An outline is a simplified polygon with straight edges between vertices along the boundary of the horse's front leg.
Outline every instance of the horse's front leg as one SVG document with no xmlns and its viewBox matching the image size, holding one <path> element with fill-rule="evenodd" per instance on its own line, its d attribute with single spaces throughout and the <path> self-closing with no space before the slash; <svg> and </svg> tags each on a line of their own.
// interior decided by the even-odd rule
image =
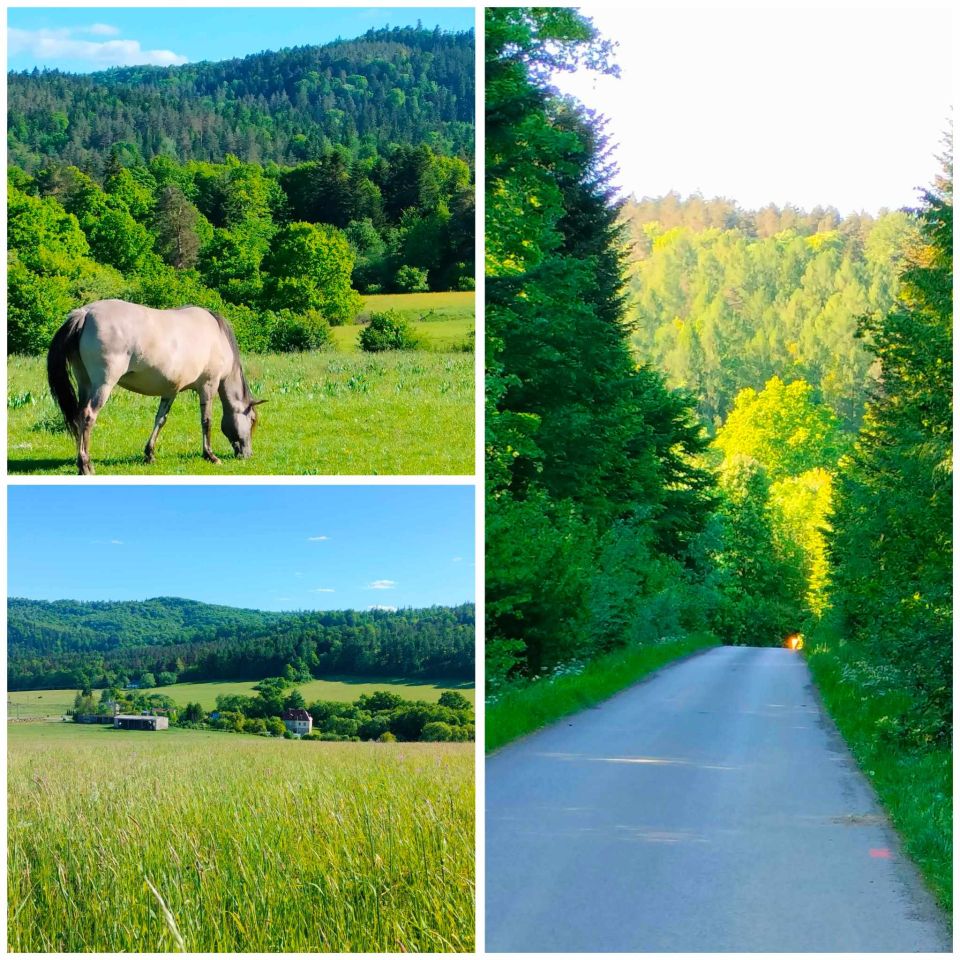
<svg viewBox="0 0 960 960">
<path fill-rule="evenodd" d="M 213 394 L 204 393 L 200 393 L 200 402 L 203 452 L 203 458 L 211 463 L 218 464 L 222 461 L 212 451 L 211 436 L 211 427 L 214 398 Z"/>
<path fill-rule="evenodd" d="M 150 464 L 154 462 L 154 451 L 159 433 L 166 421 L 169 412 L 176 397 L 170 398 L 161 398 L 156 416 L 153 430 L 145 448 L 144 454 L 146 463 Z"/>
<path fill-rule="evenodd" d="M 91 475 L 95 474 L 89 455 L 91 434 L 99 413 L 105 404 L 112 389 L 112 385 L 104 384 L 95 390 L 81 411 L 78 433 L 78 474 L 83 475 Z"/>
</svg>

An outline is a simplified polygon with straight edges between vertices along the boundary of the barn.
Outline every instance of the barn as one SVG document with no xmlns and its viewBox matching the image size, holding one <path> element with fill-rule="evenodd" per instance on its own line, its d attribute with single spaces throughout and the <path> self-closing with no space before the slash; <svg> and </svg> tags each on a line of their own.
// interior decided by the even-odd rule
<svg viewBox="0 0 960 960">
<path fill-rule="evenodd" d="M 118 729 L 147 730 L 160 730 L 169 728 L 169 719 L 164 716 L 116 714 L 113 719 L 114 727 Z"/>
</svg>

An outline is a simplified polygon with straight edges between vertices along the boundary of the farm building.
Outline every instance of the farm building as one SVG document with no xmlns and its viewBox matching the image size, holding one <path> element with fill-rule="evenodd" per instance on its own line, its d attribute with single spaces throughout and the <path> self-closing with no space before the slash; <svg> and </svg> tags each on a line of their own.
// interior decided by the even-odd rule
<svg viewBox="0 0 960 960">
<path fill-rule="evenodd" d="M 160 730 L 169 728 L 169 720 L 166 716 L 134 715 L 117 714 L 113 719 L 114 727 L 121 729 L 148 730 Z"/>
<path fill-rule="evenodd" d="M 302 708 L 291 708 L 283 711 L 282 719 L 286 728 L 290 733 L 300 736 L 311 733 L 313 721 L 312 717 L 306 709 Z"/>
<path fill-rule="evenodd" d="M 78 714 L 73 717 L 75 722 L 83 724 L 114 724 L 114 714 Z"/>
</svg>

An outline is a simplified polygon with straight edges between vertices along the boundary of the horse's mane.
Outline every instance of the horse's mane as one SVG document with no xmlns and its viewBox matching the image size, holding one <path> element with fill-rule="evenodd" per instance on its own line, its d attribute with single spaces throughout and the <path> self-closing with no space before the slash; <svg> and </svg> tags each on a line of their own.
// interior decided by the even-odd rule
<svg viewBox="0 0 960 960">
<path fill-rule="evenodd" d="M 239 348 L 235 334 L 229 322 L 220 314 L 207 308 L 200 308 L 206 310 L 216 321 L 229 344 L 234 358 L 235 367 L 239 371 L 245 398 L 247 400 L 252 400 L 252 395 L 248 386 L 242 366 Z"/>
</svg>

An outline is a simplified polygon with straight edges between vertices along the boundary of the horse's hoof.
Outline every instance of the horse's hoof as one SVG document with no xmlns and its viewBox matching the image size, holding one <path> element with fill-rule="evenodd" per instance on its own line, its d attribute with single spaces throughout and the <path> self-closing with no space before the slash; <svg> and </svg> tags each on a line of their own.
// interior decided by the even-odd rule
<svg viewBox="0 0 960 960">
<path fill-rule="evenodd" d="M 218 465 L 222 462 L 216 455 L 211 453 L 212 454 L 204 454 L 204 459 L 213 464 Z"/>
<path fill-rule="evenodd" d="M 155 458 L 153 454 L 145 454 L 144 460 L 146 464 L 152 464 L 155 462 Z"/>
</svg>

